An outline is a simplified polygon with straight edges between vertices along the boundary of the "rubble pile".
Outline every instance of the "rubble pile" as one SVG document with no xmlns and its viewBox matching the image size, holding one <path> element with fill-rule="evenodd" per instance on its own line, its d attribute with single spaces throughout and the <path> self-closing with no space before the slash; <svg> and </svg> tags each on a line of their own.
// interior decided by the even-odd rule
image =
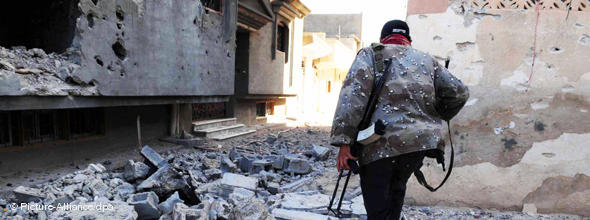
<svg viewBox="0 0 590 220">
<path fill-rule="evenodd" d="M 107 171 L 101 164 L 90 164 L 86 169 L 77 171 L 50 182 L 33 187 L 20 186 L 13 191 L 15 196 L 7 202 L 57 206 L 61 204 L 114 206 L 115 210 L 90 212 L 42 211 L 21 209 L 11 210 L 0 214 L 0 218 L 6 217 L 48 219 L 77 219 L 81 216 L 86 219 L 231 219 L 308 219 L 317 216 L 328 218 L 327 207 L 330 197 L 322 193 L 321 187 L 313 181 L 323 173 L 327 165 L 334 163 L 327 160 L 331 153 L 331 148 L 315 145 L 294 149 L 288 144 L 275 137 L 225 150 L 215 150 L 194 152 L 189 154 L 175 154 L 161 155 L 148 146 L 143 147 L 141 151 L 144 161 L 129 160 L 123 167 Z M 352 198 L 344 202 L 343 209 L 362 214 L 362 199 Z M 252 147 L 264 143 L 264 148 Z"/>
<path fill-rule="evenodd" d="M 264 137 L 252 137 L 224 143 L 234 147 L 222 148 L 218 147 L 204 148 L 189 153 L 171 152 L 160 154 L 148 146 L 141 148 L 142 161 L 128 160 L 124 166 L 109 171 L 101 164 L 90 164 L 87 168 L 35 186 L 19 186 L 13 190 L 14 198 L 0 198 L 0 208 L 7 207 L 12 203 L 28 203 L 29 208 L 18 208 L 0 212 L 0 219 L 170 219 L 178 220 L 191 219 L 232 219 L 243 220 L 292 219 L 296 220 L 311 219 L 336 219 L 327 209 L 335 180 L 335 148 L 320 146 L 319 143 L 326 143 L 325 134 L 318 135 L 309 130 L 298 129 L 287 135 L 268 135 Z M 408 206 L 403 208 L 405 216 L 410 219 L 564 219 L 570 216 L 553 215 L 531 215 L 518 212 L 505 212 L 462 208 Z M 357 182 L 350 185 L 342 203 L 342 210 L 350 219 L 367 219 L 360 188 Z M 45 205 L 61 206 L 66 208 L 52 211 L 30 208 Z M 92 207 L 82 210 L 74 207 Z"/>
<path fill-rule="evenodd" d="M 78 76 L 81 69 L 79 62 L 74 59 L 75 56 L 67 57 L 68 52 L 61 54 L 57 54 L 53 53 L 47 54 L 41 49 L 37 48 L 27 49 L 21 46 L 18 46 L 11 49 L 0 47 L 0 80 L 7 82 L 14 82 L 20 84 L 20 87 L 16 87 L 20 95 L 58 95 L 56 96 L 71 95 L 86 96 L 99 95 L 94 81 L 88 82 L 82 81 Z"/>
</svg>

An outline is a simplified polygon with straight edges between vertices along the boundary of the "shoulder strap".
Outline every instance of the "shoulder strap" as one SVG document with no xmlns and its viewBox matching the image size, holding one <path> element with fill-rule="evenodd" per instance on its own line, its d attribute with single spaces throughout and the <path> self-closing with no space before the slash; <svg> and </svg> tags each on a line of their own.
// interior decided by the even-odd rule
<svg viewBox="0 0 590 220">
<path fill-rule="evenodd" d="M 375 69 L 377 73 L 381 73 L 384 71 L 384 67 L 383 56 L 382 51 L 384 47 L 384 44 L 380 43 L 373 43 L 372 42 L 371 47 L 374 52 L 375 64 Z"/>
<path fill-rule="evenodd" d="M 443 180 L 438 187 L 434 188 L 427 183 L 425 179 L 424 175 L 419 169 L 414 172 L 414 174 L 418 182 L 426 188 L 432 192 L 434 192 L 441 188 L 450 176 L 451 173 L 453 168 L 454 156 L 454 149 L 451 135 L 450 126 L 450 121 L 447 121 L 449 137 L 449 139 L 451 147 L 451 151 L 449 167 L 448 171 Z M 443 165 L 443 170 L 444 168 L 444 163 Z"/>
<path fill-rule="evenodd" d="M 370 95 L 368 103 L 362 119 L 358 126 L 359 130 L 364 129 L 369 126 L 371 118 L 374 112 L 378 97 L 383 87 L 385 80 L 389 74 L 388 72 L 384 72 L 384 61 L 382 52 L 384 45 L 380 43 L 372 43 L 371 47 L 374 52 L 375 64 L 375 83 Z M 383 73 L 381 77 L 376 77 L 379 75 L 376 73 Z"/>
</svg>

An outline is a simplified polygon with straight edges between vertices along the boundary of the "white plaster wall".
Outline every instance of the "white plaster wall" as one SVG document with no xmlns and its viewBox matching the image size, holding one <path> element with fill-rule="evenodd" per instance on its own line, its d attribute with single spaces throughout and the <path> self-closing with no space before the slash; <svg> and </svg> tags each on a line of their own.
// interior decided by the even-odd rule
<svg viewBox="0 0 590 220">
<path fill-rule="evenodd" d="M 590 13 L 571 11 L 566 21 L 567 12 L 558 10 L 541 10 L 537 32 L 536 58 L 530 82 L 536 17 L 534 10 L 474 10 L 453 0 L 445 13 L 414 15 L 406 17 L 411 29 L 414 47 L 431 54 L 441 60 L 451 58 L 449 70 L 470 87 L 471 96 L 464 109 L 452 122 L 453 137 L 456 147 L 456 166 L 449 181 L 437 193 L 430 193 L 412 179 L 408 187 L 408 201 L 420 204 L 435 204 L 518 210 L 527 202 L 538 206 L 540 212 L 562 212 L 590 216 L 590 204 L 587 197 L 590 187 L 580 187 L 578 183 L 586 181 L 590 175 L 590 116 L 588 112 L 590 105 L 590 47 L 588 42 L 590 31 Z M 434 186 L 441 181 L 445 173 L 431 161 L 422 169 L 430 183 Z M 547 194 L 542 199 L 538 194 Z"/>
</svg>

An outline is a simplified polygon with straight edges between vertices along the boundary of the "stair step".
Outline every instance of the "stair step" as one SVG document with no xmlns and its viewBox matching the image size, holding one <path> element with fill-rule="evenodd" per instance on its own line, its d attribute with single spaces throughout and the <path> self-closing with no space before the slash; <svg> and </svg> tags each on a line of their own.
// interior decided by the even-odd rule
<svg viewBox="0 0 590 220">
<path fill-rule="evenodd" d="M 237 137 L 254 133 L 257 130 L 244 130 L 246 131 L 235 132 L 223 134 L 211 136 L 210 138 L 217 141 L 226 140 L 232 138 Z"/>
<path fill-rule="evenodd" d="M 221 119 L 216 119 L 199 121 L 195 121 L 191 124 L 193 124 L 193 129 L 194 131 L 206 129 L 211 128 L 236 124 L 236 118 L 225 118 Z"/>
<path fill-rule="evenodd" d="M 238 132 L 244 129 L 246 125 L 240 124 L 235 124 L 233 125 L 221 126 L 208 128 L 199 130 L 196 130 L 195 133 L 197 136 L 211 138 L 209 137 L 221 135 L 228 133 Z"/>
</svg>

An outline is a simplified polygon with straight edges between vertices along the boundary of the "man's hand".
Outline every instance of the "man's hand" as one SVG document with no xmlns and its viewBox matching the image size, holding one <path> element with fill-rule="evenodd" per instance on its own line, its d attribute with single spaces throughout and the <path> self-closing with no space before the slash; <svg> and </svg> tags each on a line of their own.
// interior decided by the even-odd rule
<svg viewBox="0 0 590 220">
<path fill-rule="evenodd" d="M 347 160 L 351 159 L 352 160 L 357 160 L 357 158 L 352 156 L 350 150 L 350 146 L 348 145 L 342 145 L 339 149 L 339 151 L 337 161 L 337 166 L 338 172 L 342 172 L 342 170 L 349 170 L 350 168 L 347 163 Z"/>
</svg>

